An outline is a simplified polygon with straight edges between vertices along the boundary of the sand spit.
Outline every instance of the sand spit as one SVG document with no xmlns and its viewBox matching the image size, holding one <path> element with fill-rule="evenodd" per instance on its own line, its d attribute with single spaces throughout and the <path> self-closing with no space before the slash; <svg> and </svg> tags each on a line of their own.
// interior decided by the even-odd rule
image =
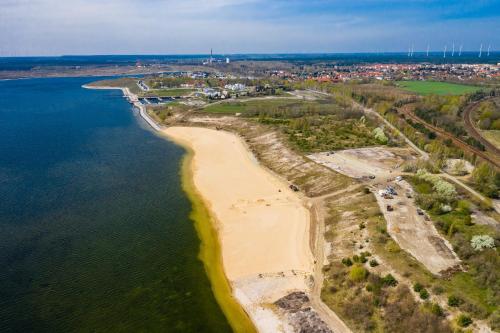
<svg viewBox="0 0 500 333">
<path fill-rule="evenodd" d="M 171 139 L 193 150 L 192 167 L 194 185 L 215 218 L 222 249 L 222 259 L 225 272 L 232 287 L 234 295 L 250 316 L 260 332 L 290 332 L 294 330 L 271 304 L 294 291 L 310 292 L 311 278 L 313 271 L 313 258 L 309 245 L 309 230 L 310 216 L 301 199 L 288 188 L 288 184 L 281 180 L 259 165 L 240 138 L 231 133 L 204 128 L 186 127 L 172 127 L 162 131 Z"/>
</svg>

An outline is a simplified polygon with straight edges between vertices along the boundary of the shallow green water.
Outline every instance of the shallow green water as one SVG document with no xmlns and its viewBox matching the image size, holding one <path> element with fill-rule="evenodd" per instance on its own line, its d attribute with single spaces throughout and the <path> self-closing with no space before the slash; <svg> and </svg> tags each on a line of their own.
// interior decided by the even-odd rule
<svg viewBox="0 0 500 333">
<path fill-rule="evenodd" d="M 0 81 L 0 218 L 0 332 L 227 332 L 232 331 L 214 298 L 202 264 L 198 259 L 199 240 L 189 217 L 191 205 L 182 190 L 179 172 L 183 150 L 152 133 L 132 111 L 119 91 L 95 91 L 82 89 L 81 85 L 95 79 L 81 78 Z"/>
</svg>

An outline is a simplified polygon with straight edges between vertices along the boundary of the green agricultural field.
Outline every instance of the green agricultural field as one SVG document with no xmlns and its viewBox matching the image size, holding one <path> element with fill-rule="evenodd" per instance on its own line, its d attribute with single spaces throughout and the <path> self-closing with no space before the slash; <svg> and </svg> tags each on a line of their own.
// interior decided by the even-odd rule
<svg viewBox="0 0 500 333">
<path fill-rule="evenodd" d="M 477 91 L 481 89 L 481 87 L 451 83 L 444 82 L 428 81 L 397 81 L 398 86 L 408 91 L 423 95 L 435 94 L 440 95 L 459 95 L 467 93 L 471 93 Z"/>
</svg>

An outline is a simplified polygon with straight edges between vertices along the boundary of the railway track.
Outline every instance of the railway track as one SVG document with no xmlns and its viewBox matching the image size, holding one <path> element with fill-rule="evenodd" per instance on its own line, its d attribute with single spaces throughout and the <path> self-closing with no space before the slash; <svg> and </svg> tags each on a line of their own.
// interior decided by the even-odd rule
<svg viewBox="0 0 500 333">
<path fill-rule="evenodd" d="M 480 142 L 484 146 L 486 150 L 492 153 L 496 156 L 500 156 L 500 149 L 499 149 L 489 141 L 483 137 L 481 133 L 477 127 L 476 127 L 472 118 L 474 111 L 481 101 L 469 104 L 466 108 L 463 113 L 464 126 L 469 135 L 473 137 Z M 481 100 L 484 101 L 486 100 Z"/>
<path fill-rule="evenodd" d="M 471 146 L 465 142 L 440 128 L 430 124 L 425 121 L 417 116 L 413 112 L 399 108 L 398 112 L 400 112 L 404 115 L 409 118 L 413 121 L 421 124 L 428 129 L 434 131 L 437 135 L 450 140 L 457 146 L 467 152 L 474 154 L 482 159 L 487 161 L 496 167 L 500 169 L 500 163 L 497 159 L 490 156 L 484 152 L 476 148 Z"/>
</svg>

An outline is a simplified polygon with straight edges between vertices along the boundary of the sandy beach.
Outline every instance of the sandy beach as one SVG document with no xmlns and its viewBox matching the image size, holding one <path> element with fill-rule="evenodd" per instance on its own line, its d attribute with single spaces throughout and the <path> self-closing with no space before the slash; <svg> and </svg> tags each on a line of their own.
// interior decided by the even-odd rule
<svg viewBox="0 0 500 333">
<path fill-rule="evenodd" d="M 308 291 L 310 287 L 309 279 L 313 270 L 313 258 L 309 245 L 309 229 L 310 217 L 299 196 L 288 188 L 288 184 L 280 179 L 258 164 L 241 139 L 235 135 L 227 132 L 203 128 L 185 127 L 173 127 L 162 130 L 169 138 L 191 149 L 194 153 L 191 164 L 194 185 L 215 219 L 222 250 L 222 259 L 225 273 L 233 289 L 233 293 L 250 316 L 260 332 L 270 332 L 289 331 L 279 317 L 266 305 L 271 303 L 293 291 Z"/>
<path fill-rule="evenodd" d="M 310 294 L 313 285 L 314 261 L 309 242 L 311 217 L 309 212 L 300 196 L 289 188 L 289 184 L 259 164 L 242 139 L 236 135 L 228 132 L 196 127 L 161 127 L 147 114 L 145 108 L 128 88 L 96 86 L 83 86 L 89 89 L 120 89 L 129 100 L 139 111 L 141 116 L 155 131 L 190 150 L 192 154 L 190 160 L 190 174 L 195 191 L 209 211 L 220 243 L 223 270 L 230 286 L 232 295 L 246 312 L 259 332 L 295 332 L 288 316 L 272 305 L 275 301 L 296 291 L 300 291 Z M 233 307 L 227 311 L 236 311 Z M 224 288 L 219 285 L 213 288 Z M 219 284 L 219 280 L 211 282 Z"/>
</svg>

